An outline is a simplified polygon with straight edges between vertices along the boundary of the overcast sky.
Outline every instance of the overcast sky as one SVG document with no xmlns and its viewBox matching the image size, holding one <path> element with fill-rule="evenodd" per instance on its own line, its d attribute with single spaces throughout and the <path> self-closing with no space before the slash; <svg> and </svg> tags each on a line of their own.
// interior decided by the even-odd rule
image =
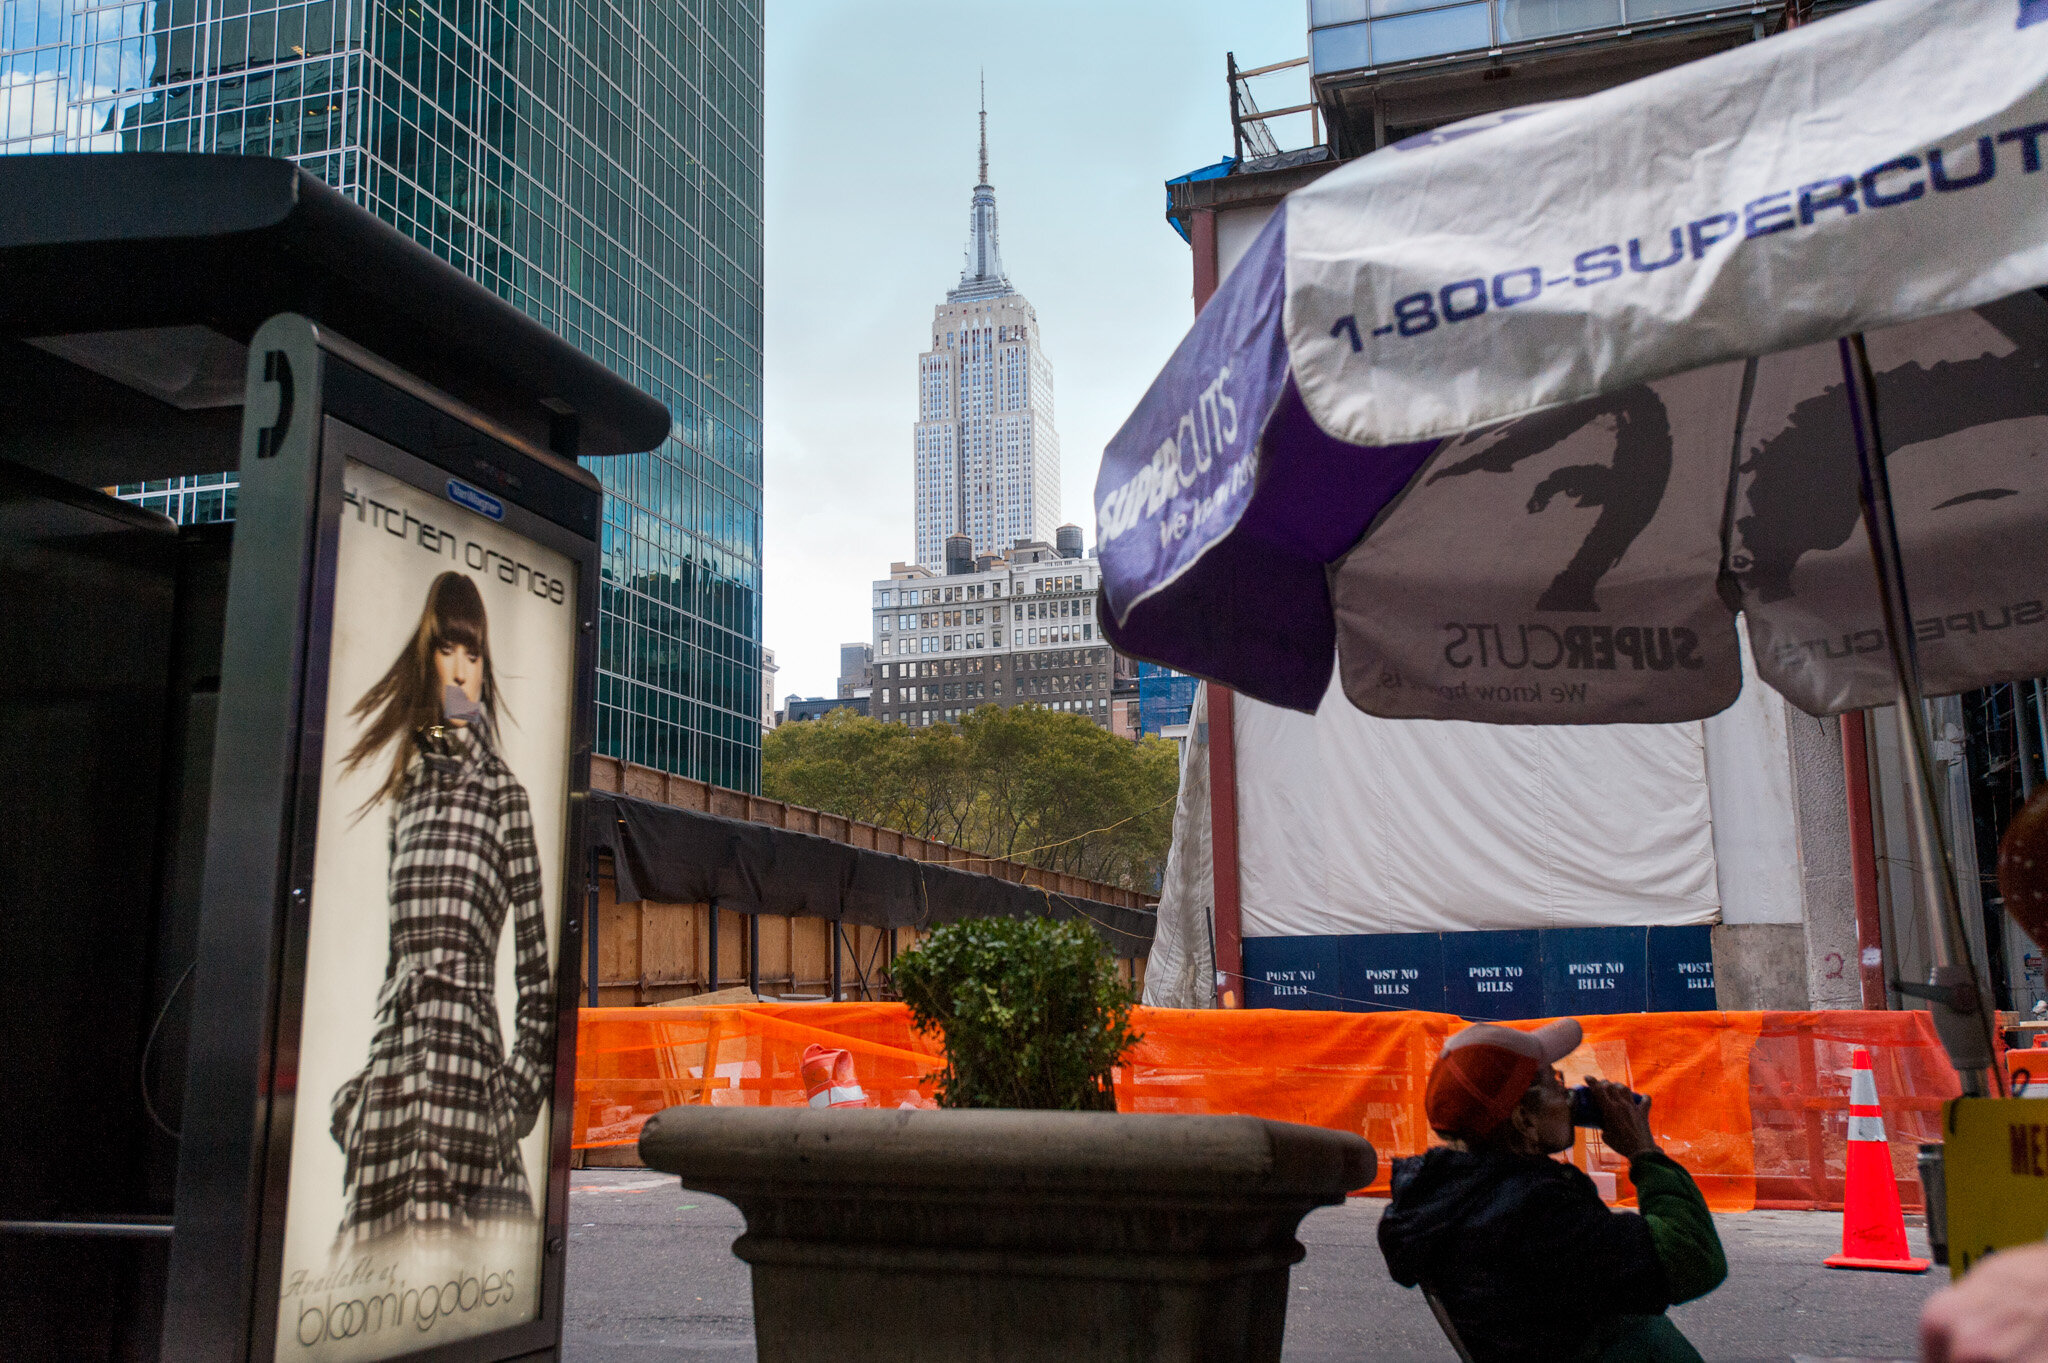
<svg viewBox="0 0 2048 1363">
<path fill-rule="evenodd" d="M 1093 547 L 1092 486 L 1101 451 L 1192 320 L 1189 250 L 1164 219 L 1164 181 L 1231 152 L 1224 53 L 1251 67 L 1304 54 L 1304 0 L 1120 0 L 1020 3 L 771 0 L 766 20 L 765 642 L 778 656 L 777 696 L 833 694 L 839 642 L 869 638 L 869 583 L 913 555 L 911 459 L 917 356 L 925 345 L 933 309 L 961 274 L 976 167 L 977 71 L 987 70 L 991 180 L 997 194 L 1003 261 L 1013 285 L 1035 305 L 1055 375 L 1055 415 L 1062 448 L 1061 519 L 1082 525 Z M 1258 82 L 1254 94 L 1267 109 L 1303 102 L 1307 85 L 1299 69 Z M 1305 118 L 1277 126 L 1283 148 L 1307 144 Z"/>
</svg>

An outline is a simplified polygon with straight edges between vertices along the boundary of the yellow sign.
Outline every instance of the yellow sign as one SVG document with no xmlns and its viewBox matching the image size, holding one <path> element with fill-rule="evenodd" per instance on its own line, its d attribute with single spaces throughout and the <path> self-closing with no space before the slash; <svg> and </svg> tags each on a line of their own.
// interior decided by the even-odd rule
<svg viewBox="0 0 2048 1363">
<path fill-rule="evenodd" d="M 1972 1264 L 1998 1248 L 2040 1242 L 2048 1233 L 2048 1099 L 1986 1099 L 1956 1099 L 1945 1104 L 1946 1143 L 1944 1157 L 1951 1276 L 1960 1278 Z"/>
</svg>

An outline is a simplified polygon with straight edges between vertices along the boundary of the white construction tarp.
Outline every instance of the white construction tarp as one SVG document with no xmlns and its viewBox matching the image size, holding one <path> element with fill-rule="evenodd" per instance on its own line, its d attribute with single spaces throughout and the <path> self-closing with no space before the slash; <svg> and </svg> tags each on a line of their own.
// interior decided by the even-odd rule
<svg viewBox="0 0 2048 1363">
<path fill-rule="evenodd" d="M 1710 923 L 1720 915 L 1703 730 L 1700 725 L 1517 726 L 1380 719 L 1360 712 L 1334 687 L 1314 717 L 1238 697 L 1235 708 L 1242 930 L 1247 937 Z"/>
<path fill-rule="evenodd" d="M 1206 686 L 1198 686 L 1190 715 L 1189 736 L 1182 745 L 1180 785 L 1167 864 L 1163 873 L 1156 931 L 1147 962 L 1142 1002 L 1151 1007 L 1202 1008 L 1215 1006 L 1213 929 L 1213 868 Z"/>
<path fill-rule="evenodd" d="M 1723 361 L 1770 353 L 1991 302 L 2048 278 L 2041 139 L 2048 136 L 2048 7 L 2039 0 L 1878 0 L 1821 22 L 1580 99 L 1514 109 L 1416 137 L 1342 167 L 1287 199 L 1286 333 L 1294 377 L 1308 410 L 1323 431 L 1356 445 L 1380 446 L 1441 436 Z"/>
</svg>

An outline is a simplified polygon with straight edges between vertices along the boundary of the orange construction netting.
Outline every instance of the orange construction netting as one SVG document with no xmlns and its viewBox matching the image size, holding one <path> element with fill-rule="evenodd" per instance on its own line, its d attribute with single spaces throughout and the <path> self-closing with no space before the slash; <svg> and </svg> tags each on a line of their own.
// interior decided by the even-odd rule
<svg viewBox="0 0 2048 1363">
<path fill-rule="evenodd" d="M 1570 1083 L 1591 1075 L 1624 1083 L 1654 1099 L 1653 1125 L 1665 1149 L 1693 1173 L 1716 1210 L 1841 1205 L 1851 1049 L 1870 1049 L 1902 1200 L 1917 1207 L 1916 1142 L 1938 1137 L 1940 1103 L 1960 1090 L 1925 1011 L 1642 1013 L 1582 1017 L 1586 1043 L 1561 1065 Z M 1359 1132 L 1381 1153 L 1381 1172 L 1367 1192 L 1385 1194 L 1389 1159 L 1422 1151 L 1432 1139 L 1420 1109 L 1427 1074 L 1446 1037 L 1466 1023 L 1450 1015 L 1410 1012 L 1371 1014 L 1278 1010 L 1138 1010 L 1132 1022 L 1143 1038 L 1116 1075 L 1118 1106 L 1123 1111 L 1246 1114 Z M 867 1097 L 881 1107 L 934 1106 L 929 1076 L 942 1060 L 936 1039 L 913 1032 L 902 1004 L 768 1004 L 734 1006 L 584 1009 L 580 1020 L 574 1137 L 577 1149 L 632 1145 L 647 1117 L 672 1104 L 803 1106 L 807 1098 L 798 1058 L 814 1042 L 850 1051 Z M 1632 1200 L 1625 1163 L 1583 1131 L 1571 1156 L 1620 1203 Z"/>
</svg>

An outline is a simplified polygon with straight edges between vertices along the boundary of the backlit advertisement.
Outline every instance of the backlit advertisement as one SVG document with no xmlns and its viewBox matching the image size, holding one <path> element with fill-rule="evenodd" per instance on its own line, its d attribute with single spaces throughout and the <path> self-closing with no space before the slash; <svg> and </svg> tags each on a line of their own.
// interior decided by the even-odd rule
<svg viewBox="0 0 2048 1363">
<path fill-rule="evenodd" d="M 533 1321 L 540 1308 L 557 1017 L 556 964 L 561 939 L 577 628 L 576 564 L 502 524 L 497 501 L 453 480 L 445 498 L 351 459 L 344 465 L 317 822 L 275 1341 L 278 1360 L 378 1360 Z"/>
</svg>

